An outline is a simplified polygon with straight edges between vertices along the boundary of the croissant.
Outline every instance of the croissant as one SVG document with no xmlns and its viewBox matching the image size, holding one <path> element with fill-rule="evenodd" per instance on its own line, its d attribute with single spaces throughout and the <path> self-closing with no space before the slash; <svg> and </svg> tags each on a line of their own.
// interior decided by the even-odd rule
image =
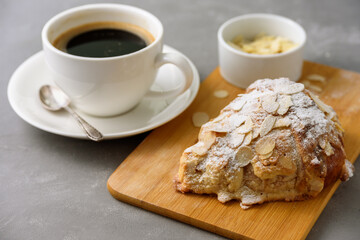
<svg viewBox="0 0 360 240">
<path fill-rule="evenodd" d="M 222 110 L 217 117 L 202 125 L 198 137 L 198 142 L 184 151 L 180 160 L 180 166 L 175 181 L 175 188 L 182 193 L 191 192 L 201 194 L 216 194 L 219 201 L 224 203 L 233 199 L 241 201 L 240 206 L 245 209 L 252 205 L 272 201 L 282 200 L 289 201 L 303 200 L 314 197 L 320 193 L 324 187 L 339 179 L 346 182 L 353 174 L 354 168 L 346 158 L 343 142 L 344 131 L 334 110 L 329 106 L 323 103 L 316 95 L 305 89 L 303 84 L 293 82 L 286 78 L 273 79 L 266 79 L 258 80 L 248 87 L 246 94 L 241 94 Z"/>
</svg>

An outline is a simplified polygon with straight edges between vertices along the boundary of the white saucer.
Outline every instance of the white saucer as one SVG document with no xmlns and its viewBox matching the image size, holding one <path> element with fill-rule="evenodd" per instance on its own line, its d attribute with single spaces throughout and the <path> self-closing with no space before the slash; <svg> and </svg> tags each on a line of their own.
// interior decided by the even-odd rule
<svg viewBox="0 0 360 240">
<path fill-rule="evenodd" d="M 48 111 L 42 108 L 38 95 L 38 91 L 41 86 L 45 84 L 49 84 L 54 85 L 48 68 L 44 60 L 43 52 L 41 51 L 32 56 L 19 66 L 12 76 L 8 86 L 8 99 L 14 111 L 24 120 L 33 126 L 48 132 L 64 136 L 83 139 L 88 139 L 82 131 L 73 118 L 66 111 L 52 112 Z M 190 89 L 185 92 L 181 95 L 175 98 L 166 100 L 156 100 L 144 99 L 137 107 L 125 114 L 113 117 L 105 118 L 100 118 L 92 116 L 79 112 L 80 115 L 103 133 L 105 139 L 111 139 L 125 137 L 145 132 L 160 126 L 173 119 L 184 111 L 193 101 L 198 91 L 200 82 L 198 71 L 192 62 L 177 50 L 165 45 L 164 52 L 175 52 L 181 54 L 189 61 L 194 73 L 194 79 Z M 174 88 L 183 76 L 180 70 L 176 67 L 166 63 L 159 71 L 154 89 L 160 89 L 164 90 Z"/>
</svg>

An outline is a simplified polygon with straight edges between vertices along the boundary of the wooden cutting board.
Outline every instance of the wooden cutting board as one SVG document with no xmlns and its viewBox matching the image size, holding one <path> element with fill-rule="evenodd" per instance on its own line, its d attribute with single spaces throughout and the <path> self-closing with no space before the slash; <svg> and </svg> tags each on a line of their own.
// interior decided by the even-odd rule
<svg viewBox="0 0 360 240">
<path fill-rule="evenodd" d="M 300 202 L 280 202 L 268 203 L 245 210 L 241 209 L 238 202 L 234 201 L 224 204 L 217 201 L 216 197 L 207 195 L 185 194 L 174 191 L 173 179 L 178 169 L 180 156 L 185 149 L 196 142 L 199 129 L 192 125 L 192 116 L 194 112 L 207 112 L 211 118 L 216 117 L 221 109 L 244 90 L 235 87 L 223 80 L 217 67 L 201 85 L 198 96 L 190 107 L 178 117 L 165 125 L 151 132 L 141 144 L 127 157 L 110 177 L 108 181 L 108 190 L 117 199 L 157 213 L 195 226 L 230 238 L 243 239 L 304 239 L 312 227 L 340 183 L 339 181 L 324 189 L 321 194 L 314 199 Z M 357 157 L 360 149 L 360 126 L 358 122 L 360 118 L 360 74 L 310 62 L 304 62 L 303 74 L 301 80 L 310 74 L 320 74 L 326 78 L 326 83 L 322 84 L 323 90 L 319 95 L 324 102 L 332 106 L 336 111 L 345 130 L 345 147 L 348 159 L 353 163 Z M 214 90 L 227 90 L 230 94 L 226 99 L 220 99 L 213 96 Z"/>
</svg>

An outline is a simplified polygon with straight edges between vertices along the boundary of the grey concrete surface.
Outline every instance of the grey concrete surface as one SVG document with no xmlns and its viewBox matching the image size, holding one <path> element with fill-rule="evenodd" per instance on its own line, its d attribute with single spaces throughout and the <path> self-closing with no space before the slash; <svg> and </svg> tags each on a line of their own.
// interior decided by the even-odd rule
<svg viewBox="0 0 360 240">
<path fill-rule="evenodd" d="M 106 189 L 106 182 L 111 173 L 142 140 L 147 134 L 116 140 L 97 143 L 67 138 L 46 133 L 27 124 L 12 111 L 7 99 L 7 85 L 11 75 L 20 63 L 33 54 L 41 50 L 40 33 L 42 27 L 49 18 L 59 12 L 74 6 L 95 2 L 97 0 L 59 1 L 33 0 L 0 0 L 0 91 L 0 127 L 0 239 L 62 239 L 66 240 L 93 239 L 222 239 L 222 237 L 170 219 L 148 212 L 113 199 Z M 165 43 L 183 52 L 196 64 L 202 80 L 218 65 L 216 33 L 221 23 L 234 16 L 247 13 L 264 12 L 279 14 L 292 18 L 304 26 L 308 34 L 308 42 L 305 53 L 305 59 L 360 72 L 360 0 L 295 0 L 281 1 L 271 0 L 249 1 L 188 0 L 176 1 L 170 0 L 149 1 L 131 0 L 113 1 L 141 7 L 157 15 L 165 26 Z M 308 239 L 360 239 L 360 180 L 358 172 L 351 181 L 341 184 L 308 236 Z M 354 165 L 360 170 L 360 160 Z"/>
</svg>

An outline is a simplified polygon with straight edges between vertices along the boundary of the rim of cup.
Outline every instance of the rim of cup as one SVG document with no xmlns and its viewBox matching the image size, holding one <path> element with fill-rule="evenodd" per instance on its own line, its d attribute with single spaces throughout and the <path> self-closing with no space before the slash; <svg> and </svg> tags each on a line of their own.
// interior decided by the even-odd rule
<svg viewBox="0 0 360 240">
<path fill-rule="evenodd" d="M 222 45 L 227 49 L 235 54 L 241 55 L 245 57 L 264 59 L 269 58 L 273 58 L 282 57 L 290 54 L 301 49 L 305 45 L 307 37 L 305 31 L 302 26 L 293 20 L 289 19 L 289 18 L 274 14 L 262 13 L 253 13 L 251 14 L 247 14 L 235 17 L 228 20 L 220 26 L 217 36 L 220 43 Z M 250 19 L 275 19 L 281 21 L 290 25 L 299 32 L 302 36 L 299 41 L 297 46 L 287 51 L 280 53 L 274 54 L 264 55 L 249 53 L 243 52 L 245 51 L 238 50 L 230 46 L 225 40 L 223 36 L 224 30 L 230 26 L 240 21 L 247 20 Z"/>
<path fill-rule="evenodd" d="M 157 44 L 161 41 L 163 34 L 163 25 L 157 17 L 151 13 L 143 9 L 129 5 L 121 4 L 106 3 L 104 4 L 101 3 L 97 4 L 91 4 L 83 5 L 66 10 L 61 12 L 57 14 L 47 21 L 42 30 L 41 35 L 42 41 L 45 46 L 52 51 L 56 52 L 64 57 L 81 60 L 96 61 L 107 61 L 124 58 L 134 55 L 140 54 L 153 46 Z M 118 56 L 99 58 L 101 57 L 86 57 L 74 55 L 65 52 L 58 49 L 50 42 L 48 37 L 48 33 L 54 23 L 67 17 L 74 16 L 90 9 L 106 9 L 113 10 L 119 7 L 133 11 L 136 11 L 145 15 L 153 19 L 153 21 L 157 24 L 159 28 L 158 33 L 156 37 L 154 36 L 155 40 L 148 45 L 146 47 L 135 52 L 123 55 Z"/>
</svg>

